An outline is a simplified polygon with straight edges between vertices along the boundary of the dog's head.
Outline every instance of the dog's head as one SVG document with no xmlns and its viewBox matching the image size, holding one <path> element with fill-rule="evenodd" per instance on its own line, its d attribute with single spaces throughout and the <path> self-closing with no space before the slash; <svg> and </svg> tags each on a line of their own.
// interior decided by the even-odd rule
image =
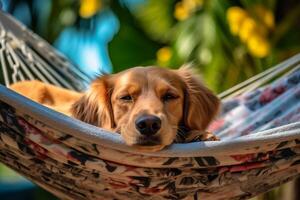
<svg viewBox="0 0 300 200">
<path fill-rule="evenodd" d="M 73 116 L 85 122 L 110 130 L 115 131 L 120 133 L 127 144 L 146 151 L 157 151 L 172 143 L 181 127 L 190 131 L 204 131 L 207 127 L 218 111 L 219 103 L 219 99 L 208 89 L 202 84 L 200 80 L 189 67 L 183 67 L 177 70 L 172 70 L 155 67 L 136 67 L 116 74 L 103 76 L 95 80 L 82 98 L 73 105 L 72 110 Z"/>
</svg>

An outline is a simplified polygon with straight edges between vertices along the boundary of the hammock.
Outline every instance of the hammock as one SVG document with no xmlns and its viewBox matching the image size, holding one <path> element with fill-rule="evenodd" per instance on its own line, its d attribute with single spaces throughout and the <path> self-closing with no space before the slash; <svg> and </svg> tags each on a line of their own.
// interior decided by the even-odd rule
<svg viewBox="0 0 300 200">
<path fill-rule="evenodd" d="M 300 111 L 300 54 L 299 54 L 274 67 L 221 94 L 224 107 L 219 119 L 214 122 L 210 128 L 221 137 L 221 141 L 210 141 L 174 144 L 160 152 L 152 153 L 140 153 L 127 146 L 118 135 L 71 118 L 40 105 L 0 85 L 0 161 L 58 197 L 62 199 L 200 199 L 245 199 L 267 191 L 299 176 L 300 166 Z M 71 89 L 83 90 L 90 79 L 44 41 L 6 14 L 0 12 L 0 60 L 3 76 L 0 81 L 7 85 L 20 80 L 29 79 L 37 79 Z"/>
</svg>

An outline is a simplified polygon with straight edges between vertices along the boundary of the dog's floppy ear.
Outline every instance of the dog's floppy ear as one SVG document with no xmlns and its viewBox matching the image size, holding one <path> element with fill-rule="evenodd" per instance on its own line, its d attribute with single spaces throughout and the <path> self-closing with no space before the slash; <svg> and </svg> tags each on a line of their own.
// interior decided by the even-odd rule
<svg viewBox="0 0 300 200">
<path fill-rule="evenodd" d="M 72 106 L 71 110 L 72 116 L 80 120 L 93 125 L 108 129 L 114 128 L 114 121 L 112 108 L 111 103 L 111 99 L 110 99 L 113 87 L 109 81 L 110 77 L 109 75 L 104 75 L 97 79 L 92 82 L 88 91 L 76 102 Z"/>
<path fill-rule="evenodd" d="M 184 113 L 183 120 L 184 126 L 189 130 L 195 130 L 204 131 L 216 115 L 218 113 L 220 105 L 220 101 L 216 95 L 206 87 L 204 85 L 201 81 L 200 77 L 195 76 L 197 73 L 193 70 L 191 66 L 186 65 L 181 67 L 181 68 L 177 70 L 178 75 L 181 77 L 185 85 Z"/>
</svg>

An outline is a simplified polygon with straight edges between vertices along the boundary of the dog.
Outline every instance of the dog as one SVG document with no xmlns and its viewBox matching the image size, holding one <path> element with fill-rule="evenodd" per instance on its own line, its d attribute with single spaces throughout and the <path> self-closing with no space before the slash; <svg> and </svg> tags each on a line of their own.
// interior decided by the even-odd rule
<svg viewBox="0 0 300 200">
<path fill-rule="evenodd" d="M 187 141 L 191 140 L 196 137 L 202 140 L 213 140 L 217 139 L 211 134 L 204 131 L 218 113 L 220 105 L 220 101 L 216 95 L 203 84 L 191 67 L 187 66 L 182 67 L 177 70 L 148 66 L 150 67 L 136 67 L 111 75 L 104 75 L 94 80 L 87 91 L 83 93 L 78 93 L 47 84 L 36 81 L 30 81 L 17 83 L 11 86 L 12 89 L 28 97 L 37 102 L 87 123 L 115 132 L 120 133 L 127 145 L 132 146 L 142 151 L 152 152 L 160 150 L 183 137 Z M 29 85 L 34 86 L 35 91 L 29 91 Z"/>
</svg>

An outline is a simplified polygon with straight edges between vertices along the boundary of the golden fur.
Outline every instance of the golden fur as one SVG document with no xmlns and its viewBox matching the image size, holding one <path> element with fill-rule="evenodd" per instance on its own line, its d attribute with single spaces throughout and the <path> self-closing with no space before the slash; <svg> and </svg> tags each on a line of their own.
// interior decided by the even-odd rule
<svg viewBox="0 0 300 200">
<path fill-rule="evenodd" d="M 36 81 L 27 81 L 15 84 L 11 86 L 12 89 L 34 100 L 58 111 L 74 117 L 83 121 L 108 130 L 120 133 L 127 144 L 145 151 L 157 151 L 171 144 L 175 139 L 178 132 L 185 134 L 192 138 L 196 135 L 203 134 L 203 139 L 208 139 L 211 135 L 205 133 L 206 128 L 218 112 L 220 101 L 209 89 L 205 87 L 190 67 L 185 66 L 177 70 L 172 70 L 155 67 L 137 67 L 115 74 L 101 76 L 92 82 L 89 89 L 84 93 L 78 93 L 47 84 Z M 137 120 L 143 116 L 152 116 L 159 120 L 159 130 L 149 137 L 141 134 L 137 127 Z M 147 143 L 149 139 L 153 143 Z"/>
</svg>

